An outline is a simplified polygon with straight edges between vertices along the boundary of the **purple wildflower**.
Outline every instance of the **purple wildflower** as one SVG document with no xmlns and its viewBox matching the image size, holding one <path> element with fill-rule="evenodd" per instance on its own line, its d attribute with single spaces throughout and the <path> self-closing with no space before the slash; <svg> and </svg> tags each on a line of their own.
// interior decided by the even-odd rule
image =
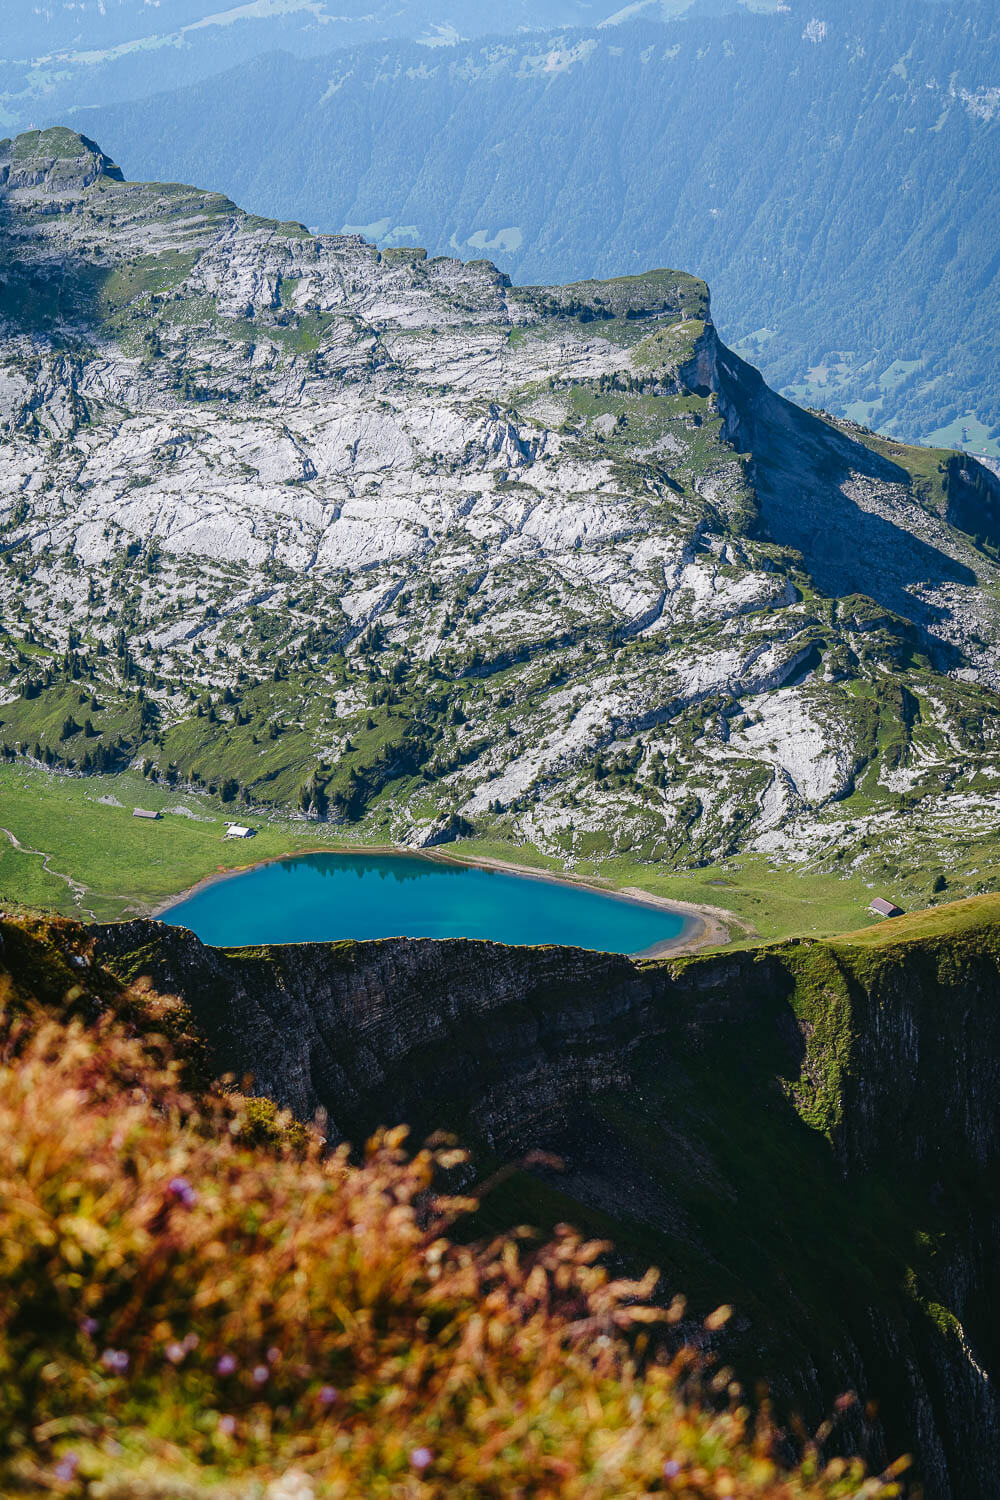
<svg viewBox="0 0 1000 1500">
<path fill-rule="evenodd" d="M 190 1332 L 185 1337 L 183 1341 L 183 1345 L 185 1352 L 191 1352 L 198 1347 L 200 1340 L 197 1334 Z"/>
<path fill-rule="evenodd" d="M 280 1361 L 281 1357 L 281 1350 L 276 1346 L 272 1346 L 267 1349 L 266 1357 L 269 1364 L 273 1365 Z"/>
<path fill-rule="evenodd" d="M 186 1351 L 182 1344 L 175 1341 L 167 1345 L 165 1351 L 165 1356 L 168 1361 L 175 1365 L 180 1364 L 185 1357 Z"/>
<path fill-rule="evenodd" d="M 168 1185 L 168 1192 L 186 1207 L 191 1209 L 197 1201 L 197 1194 L 187 1179 L 181 1175 L 171 1179 Z"/>
<path fill-rule="evenodd" d="M 218 1361 L 216 1367 L 217 1374 L 221 1376 L 229 1376 L 233 1374 L 237 1367 L 237 1361 L 233 1355 L 228 1353 L 221 1356 Z"/>
<path fill-rule="evenodd" d="M 91 1337 L 98 1331 L 99 1325 L 98 1320 L 91 1317 L 86 1317 L 81 1320 L 80 1327 L 82 1332 L 86 1335 Z"/>
<path fill-rule="evenodd" d="M 236 1430 L 236 1420 L 234 1416 L 228 1414 L 220 1416 L 218 1423 L 219 1430 L 226 1435 L 233 1435 Z"/>
<path fill-rule="evenodd" d="M 338 1398 L 338 1392 L 335 1387 L 328 1385 L 324 1385 L 320 1390 L 318 1394 L 318 1400 L 321 1406 L 328 1407 L 334 1404 Z"/>
<path fill-rule="evenodd" d="M 426 1447 L 419 1447 L 411 1451 L 410 1458 L 410 1462 L 413 1467 L 421 1472 L 427 1468 L 433 1461 L 433 1455 L 430 1449 Z"/>
<path fill-rule="evenodd" d="M 129 1357 L 126 1351 L 106 1348 L 101 1355 L 101 1362 L 105 1367 L 118 1373 L 124 1373 L 129 1368 Z"/>
<path fill-rule="evenodd" d="M 266 1365 L 260 1364 L 254 1367 L 252 1374 L 253 1382 L 257 1385 L 263 1385 L 269 1379 L 270 1371 Z"/>
<path fill-rule="evenodd" d="M 668 1460 L 664 1462 L 662 1472 L 665 1479 L 669 1480 L 678 1476 L 681 1471 L 681 1464 L 676 1460 Z"/>
<path fill-rule="evenodd" d="M 74 1453 L 68 1453 L 63 1456 L 55 1467 L 55 1474 L 58 1479 L 65 1482 L 70 1482 L 74 1479 L 79 1463 L 79 1457 Z"/>
</svg>

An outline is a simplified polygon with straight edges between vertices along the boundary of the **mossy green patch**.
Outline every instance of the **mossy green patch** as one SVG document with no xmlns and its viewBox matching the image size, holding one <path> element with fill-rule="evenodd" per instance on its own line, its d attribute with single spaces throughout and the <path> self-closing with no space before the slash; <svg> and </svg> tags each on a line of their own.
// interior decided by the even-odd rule
<svg viewBox="0 0 1000 1500">
<path fill-rule="evenodd" d="M 838 936 L 834 941 L 836 948 L 890 949 L 900 944 L 961 940 L 995 944 L 1000 942 L 1000 895 L 985 894 L 885 920 Z"/>
<path fill-rule="evenodd" d="M 110 920 L 135 910 L 148 910 L 210 875 L 260 860 L 298 851 L 336 839 L 335 830 L 320 830 L 308 824 L 249 818 L 258 833 L 251 844 L 224 840 L 227 819 L 217 802 L 152 785 L 135 775 L 87 778 L 51 775 L 29 768 L 0 765 L 0 821 L 20 842 L 47 855 L 52 872 L 71 875 L 81 888 L 78 894 L 54 873 L 47 877 L 36 857 L 16 853 L 0 834 L 0 899 L 21 905 Z M 163 812 L 160 820 L 146 821 L 132 817 L 135 805 Z"/>
<path fill-rule="evenodd" d="M 633 361 L 637 366 L 647 368 L 674 367 L 692 357 L 699 340 L 705 334 L 706 324 L 702 319 L 686 319 L 664 329 L 660 329 L 644 338 L 633 350 Z"/>
</svg>

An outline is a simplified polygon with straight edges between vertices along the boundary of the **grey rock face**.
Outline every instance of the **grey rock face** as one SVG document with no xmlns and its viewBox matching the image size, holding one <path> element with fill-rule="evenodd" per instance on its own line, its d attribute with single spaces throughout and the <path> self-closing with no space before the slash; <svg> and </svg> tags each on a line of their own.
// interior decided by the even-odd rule
<svg viewBox="0 0 1000 1500">
<path fill-rule="evenodd" d="M 901 448 L 789 405 L 717 340 L 704 284 L 673 270 L 562 288 L 516 288 L 488 262 L 462 263 L 254 218 L 219 196 L 180 186 L 128 183 L 90 141 L 50 130 L 0 146 L 0 596 L 8 613 L 29 612 L 42 654 L 0 636 L 0 739 L 44 758 L 53 748 L 18 702 L 44 664 L 75 650 L 111 707 L 101 753 L 115 765 L 147 763 L 157 777 L 238 780 L 247 801 L 360 820 L 371 835 L 411 846 L 470 827 L 529 842 L 565 860 L 611 856 L 700 864 L 746 851 L 827 862 L 909 837 L 897 818 L 900 796 L 920 807 L 914 834 L 946 866 L 992 814 L 997 727 L 982 692 L 998 687 L 1000 483 L 978 465 Z M 225 728 L 207 736 L 192 721 L 194 694 Z M 956 783 L 956 754 L 978 782 Z M 864 804 L 844 806 L 863 781 Z"/>
<path fill-rule="evenodd" d="M 112 181 L 124 181 L 120 170 L 90 139 L 65 129 L 51 129 L 46 131 L 33 131 L 11 140 L 0 141 L 0 187 L 27 197 L 44 197 L 47 201 L 77 195 L 102 178 Z"/>
</svg>

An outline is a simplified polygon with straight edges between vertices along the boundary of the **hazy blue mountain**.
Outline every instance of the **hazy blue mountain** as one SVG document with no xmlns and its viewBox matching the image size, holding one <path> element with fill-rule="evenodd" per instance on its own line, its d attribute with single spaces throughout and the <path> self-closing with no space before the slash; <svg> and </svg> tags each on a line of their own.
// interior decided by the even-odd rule
<svg viewBox="0 0 1000 1500">
<path fill-rule="evenodd" d="M 978 451 L 1000 453 L 1000 376 L 996 374 L 1000 105 L 1000 25 L 994 5 L 901 0 L 887 10 L 845 0 L 827 20 L 812 15 L 813 0 L 772 14 L 704 15 L 666 24 L 640 19 L 586 31 L 544 33 L 430 49 L 407 40 L 306 59 L 270 54 L 204 83 L 135 104 L 84 111 L 75 118 L 136 176 L 213 181 L 234 197 L 329 230 L 355 225 L 383 244 L 419 243 L 434 251 L 489 256 L 521 282 L 632 272 L 656 263 L 689 265 L 713 283 L 718 324 L 783 390 L 909 437 L 961 442 Z"/>
<path fill-rule="evenodd" d="M 783 0 L 606 0 L 515 0 L 499 9 L 492 0 L 227 0 L 47 0 L 4 0 L 0 7 L 0 127 L 10 130 L 33 128 L 40 118 L 61 119 L 70 108 L 143 98 L 152 92 L 197 82 L 277 49 L 305 58 L 372 41 L 410 38 L 431 49 L 486 34 L 515 34 L 551 26 L 616 24 L 637 16 L 657 22 L 710 10 L 774 10 Z"/>
<path fill-rule="evenodd" d="M 79 56 L 104 48 L 132 45 L 142 38 L 163 47 L 179 36 L 186 47 L 197 47 L 201 39 L 216 33 L 238 34 L 258 28 L 258 35 L 285 27 L 289 34 L 325 33 L 326 46 L 352 40 L 399 35 L 417 35 L 449 24 L 461 33 L 517 29 L 522 26 L 574 23 L 596 24 L 617 9 L 610 0 L 511 0 L 502 13 L 482 0 L 310 0 L 174 0 L 64 0 L 40 6 L 35 0 L 4 0 L 2 49 L 11 56 L 40 56 L 55 49 Z M 662 8 L 668 13 L 689 8 L 693 0 L 675 0 Z"/>
<path fill-rule="evenodd" d="M 500 13 L 490 0 L 155 0 L 52 0 L 44 7 L 33 0 L 4 0 L 0 7 L 0 127 L 9 130 L 33 126 L 42 117 L 60 117 L 73 106 L 141 98 L 156 90 L 197 82 L 277 49 L 305 58 L 378 39 L 411 38 L 432 47 L 499 30 L 515 32 L 537 26 L 598 24 L 615 6 L 608 0 L 512 0 Z M 663 0 L 669 11 L 688 8 L 692 0 Z"/>
<path fill-rule="evenodd" d="M 593 24 L 639 15 L 652 20 L 666 20 L 688 12 L 734 10 L 742 6 L 752 11 L 776 10 L 783 0 L 603 0 L 512 0 L 501 9 L 491 0 L 85 0 L 3 0 L 2 49 L 12 57 L 40 55 L 58 49 L 77 54 L 135 43 L 137 39 L 159 39 L 161 45 L 181 34 L 189 47 L 198 45 L 199 37 L 218 31 L 240 32 L 256 26 L 277 28 L 287 22 L 290 32 L 326 31 L 326 42 L 398 35 L 418 35 L 450 28 L 462 35 L 502 32 L 555 24 Z"/>
</svg>

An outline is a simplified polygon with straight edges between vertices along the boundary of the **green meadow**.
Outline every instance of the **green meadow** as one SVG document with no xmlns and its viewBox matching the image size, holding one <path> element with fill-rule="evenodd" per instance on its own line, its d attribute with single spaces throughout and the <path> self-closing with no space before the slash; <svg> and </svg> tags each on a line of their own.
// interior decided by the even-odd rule
<svg viewBox="0 0 1000 1500">
<path fill-rule="evenodd" d="M 224 812 L 216 798 L 157 786 L 132 773 L 85 777 L 54 774 L 17 764 L 0 765 L 0 900 L 6 908 L 53 912 L 101 921 L 151 913 L 203 879 L 268 859 L 319 849 L 385 847 L 343 825 Z M 472 861 L 491 859 L 571 875 L 614 890 L 637 889 L 668 900 L 710 906 L 730 915 L 730 940 L 738 946 L 796 935 L 830 935 L 866 926 L 871 896 L 881 892 L 912 908 L 927 906 L 927 892 L 906 880 L 882 886 L 858 871 L 842 875 L 803 865 L 777 866 L 763 857 L 744 855 L 728 864 L 681 871 L 610 857 L 564 864 L 521 842 L 469 838 L 436 851 L 447 858 Z M 995 850 L 970 844 L 940 901 L 949 901 L 1000 880 Z M 243 819 L 257 831 L 252 841 L 225 840 L 228 822 Z M 136 806 L 161 812 L 158 821 L 134 818 Z"/>
</svg>

